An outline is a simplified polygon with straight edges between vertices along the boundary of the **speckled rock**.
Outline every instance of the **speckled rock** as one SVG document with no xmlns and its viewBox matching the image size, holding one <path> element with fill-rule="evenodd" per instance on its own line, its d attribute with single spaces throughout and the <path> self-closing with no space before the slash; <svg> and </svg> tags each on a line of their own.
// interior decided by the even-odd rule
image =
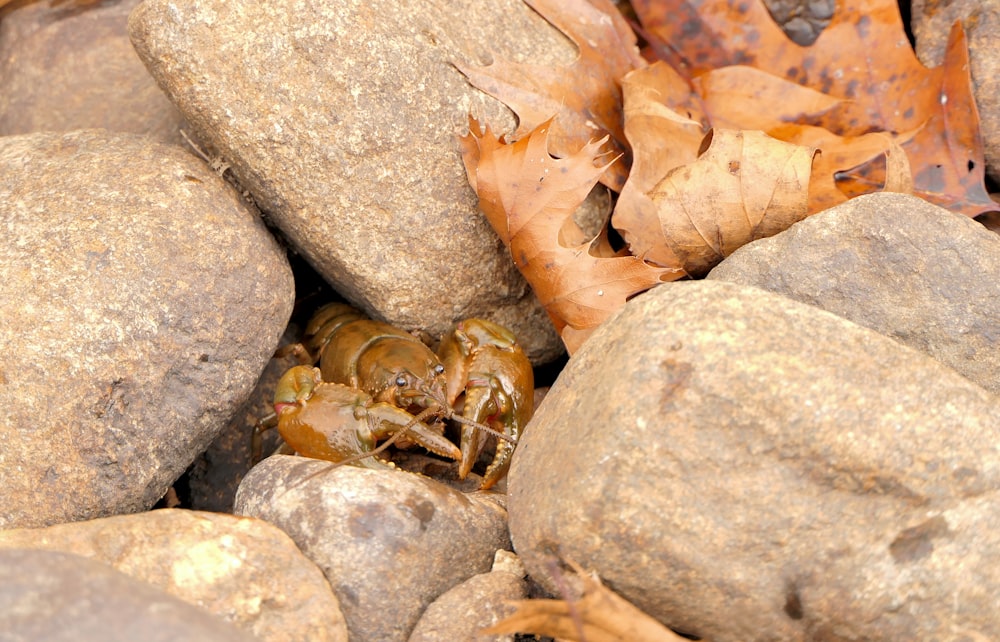
<svg viewBox="0 0 1000 642">
<path fill-rule="evenodd" d="M 154 143 L 141 136 L 87 130 L 65 134 L 34 134 L 0 139 L 0 300 L 5 302 L 0 333 L 0 400 L 5 420 L 0 426 L 0 528 L 32 527 L 149 509 L 207 445 L 248 395 L 281 334 L 291 310 L 294 289 L 286 257 L 265 228 L 228 185 L 200 161 L 176 147 Z"/>
<path fill-rule="evenodd" d="M 277 455 L 257 465 L 244 479 L 237 494 L 235 512 L 267 520 L 287 532 L 307 557 L 317 563 L 324 572 L 340 602 L 352 640 L 406 641 L 424 609 L 442 593 L 472 576 L 490 570 L 495 551 L 509 546 L 505 510 L 487 493 L 464 494 L 431 479 L 402 471 L 381 471 L 348 466 L 331 469 L 329 462 Z"/>
<path fill-rule="evenodd" d="M 179 4 L 168 0 L 147 0 L 130 16 L 130 31 L 137 51 L 157 81 L 191 123 L 194 130 L 221 153 L 242 183 L 294 244 L 342 295 L 371 315 L 407 329 L 422 329 L 438 337 L 458 318 L 483 316 L 512 328 L 534 362 L 552 359 L 564 350 L 547 317 L 478 208 L 477 199 L 468 184 L 457 138 L 467 127 L 470 110 L 489 120 L 496 129 L 513 128 L 512 116 L 498 102 L 472 88 L 452 64 L 455 60 L 487 65 L 493 55 L 546 64 L 567 64 L 576 56 L 571 43 L 519 0 L 449 2 L 446 9 L 437 1 L 347 0 L 307 4 L 286 0 L 195 0 Z"/>
<path fill-rule="evenodd" d="M 132 47 L 127 34 L 127 15 L 141 0 L 122 0 L 114 3 L 65 3 L 54 7 L 48 2 L 23 3 L 0 20 L 0 135 L 96 128 L 144 134 L 161 141 L 179 144 L 183 142 L 179 132 L 184 119 L 151 78 Z"/>
<path fill-rule="evenodd" d="M 971 75 L 974 94 L 979 113 L 988 173 L 994 180 L 1000 180 L 1000 0 L 911 0 L 911 26 L 915 37 L 917 57 L 927 66 L 937 66 L 942 62 L 950 30 L 955 21 L 961 20 L 968 39 Z"/>
<path fill-rule="evenodd" d="M 716 281 L 665 284 L 632 300 L 575 354 L 524 433 L 509 474 L 509 520 L 513 544 L 532 577 L 556 591 L 546 571 L 554 553 L 598 573 L 610 588 L 672 628 L 716 642 L 798 640 L 959 640 L 960 634 L 1000 640 L 1000 614 L 995 607 L 1000 585 L 1000 408 L 995 396 L 927 356 L 827 312 L 756 288 Z"/>
<path fill-rule="evenodd" d="M 471 642 L 506 642 L 514 638 L 504 635 L 478 635 L 479 631 L 493 625 L 512 614 L 515 608 L 511 601 L 526 599 L 527 595 L 524 567 L 513 553 L 501 549 L 496 555 L 493 568 L 490 572 L 476 575 L 449 590 L 439 597 L 426 609 L 409 638 L 408 642 L 439 642 L 445 640 L 459 640 Z"/>
<path fill-rule="evenodd" d="M 0 550 L 13 549 L 53 550 L 94 559 L 224 619 L 263 641 L 296 640 L 347 641 L 347 631 L 338 603 L 321 571 L 305 558 L 285 533 L 263 521 L 215 513 L 167 509 L 42 528 L 0 531 Z"/>
<path fill-rule="evenodd" d="M 177 640 L 196 640 L 208 642 L 248 642 L 252 637 L 204 611 L 99 562 L 60 552 L 10 549 L 0 551 L 0 630 L 5 641 L 16 642 L 42 640 L 49 642 L 173 642 Z"/>
<path fill-rule="evenodd" d="M 707 278 L 753 285 L 825 309 L 928 354 L 994 393 L 1000 393 L 1000 300 L 996 291 L 1000 275 L 1000 237 L 972 220 L 908 195 L 883 193 L 859 197 L 800 222 L 781 234 L 743 246 L 714 269 Z"/>
</svg>

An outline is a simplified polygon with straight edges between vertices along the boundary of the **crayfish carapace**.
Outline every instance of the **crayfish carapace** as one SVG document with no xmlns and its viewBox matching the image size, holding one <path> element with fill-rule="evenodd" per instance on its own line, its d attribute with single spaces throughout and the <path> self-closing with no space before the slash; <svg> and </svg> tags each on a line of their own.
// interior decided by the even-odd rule
<svg viewBox="0 0 1000 642">
<path fill-rule="evenodd" d="M 497 435 L 497 449 L 483 477 L 481 488 L 490 488 L 507 473 L 515 444 L 532 413 L 534 384 L 532 366 L 510 331 L 494 322 L 471 318 L 458 323 L 442 340 L 437 354 L 415 336 L 385 323 L 372 320 L 346 304 L 330 304 L 320 309 L 307 326 L 304 345 L 299 348 L 302 360 L 320 367 L 298 366 L 289 370 L 279 382 L 274 401 L 278 429 L 286 443 L 302 455 L 332 461 L 379 467 L 386 465 L 374 459 L 377 440 L 406 438 L 439 455 L 459 460 L 458 477 L 466 479 L 485 443 L 484 433 Z M 457 422 L 462 429 L 458 448 L 423 420 L 430 417 Z"/>
</svg>

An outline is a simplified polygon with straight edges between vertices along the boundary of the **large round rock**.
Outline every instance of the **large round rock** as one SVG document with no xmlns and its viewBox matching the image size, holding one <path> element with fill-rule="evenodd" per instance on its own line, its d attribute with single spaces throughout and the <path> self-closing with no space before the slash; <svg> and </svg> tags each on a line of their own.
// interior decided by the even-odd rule
<svg viewBox="0 0 1000 642">
<path fill-rule="evenodd" d="M 294 297 L 291 273 L 284 255 L 255 214 L 247 208 L 233 189 L 200 161 L 176 147 L 154 143 L 140 136 L 88 130 L 63 135 L 47 133 L 0 138 L 0 301 L 4 301 L 0 338 L 0 444 L 0 527 L 38 526 L 148 509 L 206 446 L 248 395 L 286 324 Z"/>
<path fill-rule="evenodd" d="M 479 209 L 460 156 L 457 136 L 467 128 L 470 110 L 500 131 L 514 125 L 510 112 L 497 101 L 472 87 L 453 64 L 484 65 L 494 57 L 543 64 L 569 64 L 575 55 L 571 43 L 520 0 L 409 0 L 340 0 L 304 3 L 297 0 L 146 0 L 130 15 L 130 31 L 137 53 L 201 138 L 215 147 L 289 240 L 343 296 L 370 314 L 407 329 L 420 329 L 440 337 L 456 319 L 483 316 L 512 328 L 533 361 L 551 360 L 563 351 L 549 319 Z"/>
<path fill-rule="evenodd" d="M 766 640 L 946 640 L 957 630 L 1000 639 L 996 597 L 1000 592 L 1000 511 L 1000 410 L 993 395 L 927 356 L 827 312 L 752 287 L 708 281 L 664 285 L 631 301 L 575 354 L 524 433 L 508 477 L 511 538 L 531 574 L 557 593 L 549 572 L 554 557 L 571 559 L 596 572 L 615 590 L 669 626 L 718 642 Z"/>
<path fill-rule="evenodd" d="M 997 294 L 997 282 L 1000 277 L 1000 236 L 970 218 L 949 211 L 908 194 L 877 193 L 858 197 L 808 218 L 778 234 L 741 247 L 711 271 L 707 278 L 751 285 L 827 310 L 932 356 L 992 392 L 1000 394 L 1000 298 Z"/>
<path fill-rule="evenodd" d="M 131 45 L 127 32 L 127 17 L 142 0 L 119 0 L 115 2 L 60 2 L 4 3 L 7 11 L 0 22 L 0 134 L 9 135 L 43 131 L 69 131 L 88 127 L 145 134 L 163 142 L 184 143 L 180 130 L 184 120 L 146 71 Z"/>
</svg>

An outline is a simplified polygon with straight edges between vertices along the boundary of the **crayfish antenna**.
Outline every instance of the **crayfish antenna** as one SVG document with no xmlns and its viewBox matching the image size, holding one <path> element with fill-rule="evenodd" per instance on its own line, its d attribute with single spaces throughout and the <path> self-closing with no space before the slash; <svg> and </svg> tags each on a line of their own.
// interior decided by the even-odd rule
<svg viewBox="0 0 1000 642">
<path fill-rule="evenodd" d="M 460 424 L 468 425 L 508 442 L 516 445 L 516 440 L 507 435 L 493 429 L 486 425 L 458 414 L 446 400 L 436 395 L 428 395 L 441 407 L 434 410 L 446 419 L 452 420 Z"/>
</svg>

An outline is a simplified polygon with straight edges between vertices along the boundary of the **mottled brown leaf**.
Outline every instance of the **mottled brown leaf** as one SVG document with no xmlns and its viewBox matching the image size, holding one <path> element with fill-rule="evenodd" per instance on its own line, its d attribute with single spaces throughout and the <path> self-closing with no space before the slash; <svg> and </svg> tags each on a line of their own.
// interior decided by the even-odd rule
<svg viewBox="0 0 1000 642">
<path fill-rule="evenodd" d="M 732 252 L 751 241 L 776 234 L 807 216 L 809 179 L 814 149 L 779 141 L 761 132 L 714 129 L 707 140 L 708 147 L 696 161 L 671 171 L 648 194 L 657 208 L 663 232 L 660 242 L 667 244 L 691 276 L 702 276 Z"/>
<path fill-rule="evenodd" d="M 914 192 L 930 201 L 971 216 L 997 208 L 985 191 L 982 145 L 979 135 L 978 115 L 972 97 L 964 32 L 958 23 L 953 29 L 943 66 L 928 70 L 918 61 L 906 37 L 895 0 L 838 3 L 834 17 L 812 46 L 802 47 L 789 40 L 768 13 L 761 0 L 634 0 L 635 11 L 658 53 L 694 80 L 711 71 L 733 65 L 750 66 L 841 100 L 835 107 L 810 115 L 806 108 L 800 123 L 822 127 L 848 141 L 875 131 L 892 135 L 907 154 L 914 178 Z M 885 158 L 880 152 L 852 169 L 848 180 L 855 185 L 876 184 Z M 760 112 L 752 101 L 741 105 L 741 109 Z"/>
</svg>

